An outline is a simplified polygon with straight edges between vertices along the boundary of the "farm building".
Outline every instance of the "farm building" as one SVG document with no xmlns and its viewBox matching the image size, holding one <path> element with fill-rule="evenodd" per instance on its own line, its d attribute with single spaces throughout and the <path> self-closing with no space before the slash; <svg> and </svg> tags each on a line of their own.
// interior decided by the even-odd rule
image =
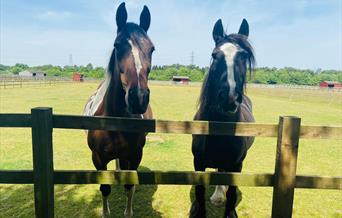
<svg viewBox="0 0 342 218">
<path fill-rule="evenodd" d="M 324 81 L 322 82 L 318 85 L 322 88 L 338 88 L 336 89 L 342 88 L 342 84 L 340 82 L 336 81 Z"/>
<path fill-rule="evenodd" d="M 46 77 L 46 73 L 41 72 L 27 71 L 22 71 L 18 73 L 19 76 L 24 77 L 32 77 L 39 78 Z"/>
<path fill-rule="evenodd" d="M 73 81 L 77 81 L 82 82 L 84 81 L 84 75 L 77 72 L 75 72 L 72 77 Z"/>
<path fill-rule="evenodd" d="M 188 76 L 174 76 L 173 75 L 172 80 L 174 83 L 184 84 L 188 84 L 190 80 Z"/>
</svg>

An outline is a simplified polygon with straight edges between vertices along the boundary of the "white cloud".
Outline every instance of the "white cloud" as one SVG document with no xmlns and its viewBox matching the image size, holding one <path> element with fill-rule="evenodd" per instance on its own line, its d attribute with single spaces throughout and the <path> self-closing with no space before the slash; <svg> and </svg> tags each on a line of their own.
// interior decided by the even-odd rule
<svg viewBox="0 0 342 218">
<path fill-rule="evenodd" d="M 2 43 L 1 55 L 1 59 L 4 63 L 12 65 L 16 63 L 25 63 L 31 66 L 33 65 L 48 64 L 59 65 L 63 66 L 68 64 L 69 53 L 73 55 L 74 64 L 80 65 L 78 64 L 86 65 L 87 63 L 91 63 L 96 66 L 106 66 L 113 47 L 113 36 L 110 32 L 106 32 L 73 30 L 51 30 L 41 31 L 37 35 L 37 30 L 29 28 L 23 28 L 19 29 L 13 29 L 4 33 L 2 39 L 6 43 Z"/>
<path fill-rule="evenodd" d="M 43 20 L 62 20 L 70 18 L 72 15 L 72 13 L 68 11 L 54 11 L 48 10 L 50 11 L 46 11 L 38 15 L 37 16 L 38 19 Z"/>
</svg>

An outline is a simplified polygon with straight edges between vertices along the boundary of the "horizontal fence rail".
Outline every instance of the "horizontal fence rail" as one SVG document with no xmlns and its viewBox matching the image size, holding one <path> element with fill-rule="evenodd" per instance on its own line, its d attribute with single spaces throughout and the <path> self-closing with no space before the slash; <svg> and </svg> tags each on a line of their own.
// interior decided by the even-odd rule
<svg viewBox="0 0 342 218">
<path fill-rule="evenodd" d="M 120 131 L 148 132 L 161 133 L 195 134 L 208 135 L 225 135 L 248 136 L 256 136 L 275 137 L 277 134 L 277 125 L 273 124 L 240 123 L 219 122 L 197 121 L 175 121 L 153 120 L 147 120 L 130 118 L 94 117 L 55 115 L 53 119 L 53 124 L 54 128 L 81 129 Z"/>
<path fill-rule="evenodd" d="M 254 187 L 263 186 L 274 186 L 274 178 L 273 174 L 255 174 L 247 173 L 213 172 L 173 171 L 155 171 L 151 172 L 122 170 L 118 171 L 109 170 L 105 171 L 85 170 L 54 170 L 54 184 L 109 184 L 120 185 L 127 184 L 146 185 L 161 184 L 168 185 L 172 184 L 183 185 L 196 185 L 200 184 L 205 185 L 230 185 Z M 297 175 L 296 178 L 295 188 L 330 189 L 342 189 L 342 177 L 319 176 L 301 175 Z M 33 184 L 33 170 L 0 170 L 0 183 L 5 184 Z"/>
<path fill-rule="evenodd" d="M 70 115 L 53 115 L 53 128 L 72 129 L 108 130 L 113 131 L 151 132 L 158 133 L 196 134 L 209 135 L 220 135 L 243 136 L 277 137 L 278 131 L 278 124 L 241 123 L 198 121 L 178 121 L 150 120 L 146 120 L 131 118 L 109 117 L 97 117 Z M 307 139 L 342 139 L 342 126 L 315 126 L 301 125 L 300 132 L 300 138 Z M 0 115 L 0 127 L 32 127 L 31 120 L 31 114 L 22 114 L 4 113 Z"/>
<path fill-rule="evenodd" d="M 296 174 L 298 143 L 299 139 L 342 139 L 342 126 L 311 126 L 301 125 L 299 117 L 280 117 L 278 124 L 243 123 L 198 121 L 181 121 L 147 120 L 129 118 L 109 117 L 97 117 L 66 115 L 54 115 L 51 108 L 33 108 L 30 114 L 20 114 L 6 113 L 0 114 L 0 127 L 21 128 L 32 128 L 33 161 L 34 165 L 33 170 L 0 170 L 0 184 L 34 184 L 35 204 L 36 217 L 54 217 L 54 192 L 53 185 L 58 184 L 112 184 L 116 185 L 131 184 L 149 185 L 153 184 L 184 185 L 224 185 L 273 187 L 272 217 L 291 217 L 292 213 L 294 194 L 294 188 L 334 189 L 342 190 L 342 177 L 300 175 Z M 246 136 L 271 137 L 277 137 L 276 165 L 274 174 L 260 174 L 223 172 L 149 171 L 109 171 L 81 170 L 68 171 L 62 170 L 54 170 L 53 163 L 53 153 L 52 132 L 54 128 L 67 129 L 79 129 L 163 133 L 213 135 Z"/>
<path fill-rule="evenodd" d="M 10 113 L 12 114 L 0 114 L 0 127 L 12 127 L 10 128 L 18 127 L 23 128 L 32 127 L 31 120 L 31 114 L 14 114 Z"/>
</svg>

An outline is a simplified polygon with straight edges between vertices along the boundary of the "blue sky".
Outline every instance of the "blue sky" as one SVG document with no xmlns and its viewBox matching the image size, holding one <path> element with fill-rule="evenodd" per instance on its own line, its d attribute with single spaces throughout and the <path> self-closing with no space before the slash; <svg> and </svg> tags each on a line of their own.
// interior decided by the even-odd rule
<svg viewBox="0 0 342 218">
<path fill-rule="evenodd" d="M 194 64 L 201 66 L 207 66 L 210 62 L 211 52 L 214 46 L 211 34 L 213 26 L 216 20 L 221 18 L 228 33 L 237 32 L 243 17 L 248 20 L 250 27 L 250 40 L 256 51 L 257 67 L 291 67 L 317 69 L 342 69 L 342 0 L 308 0 L 268 1 L 264 0 L 252 1 L 248 0 L 242 1 L 205 0 L 197 1 L 165 0 L 135 1 L 126 1 L 129 21 L 138 22 L 141 10 L 145 4 L 149 7 L 153 19 L 148 33 L 156 48 L 153 58 L 153 65 L 172 64 L 176 63 L 189 64 L 191 60 L 191 53 L 194 52 Z M 115 13 L 117 7 L 122 1 L 104 0 L 96 1 L 74 0 L 54 0 L 50 1 L 36 0 L 0 0 L 0 64 L 12 65 L 18 62 L 32 65 L 50 64 L 63 66 L 69 64 L 69 55 L 72 54 L 73 64 L 84 65 L 90 62 L 96 66 L 106 66 L 113 46 L 113 42 L 116 34 Z"/>
</svg>

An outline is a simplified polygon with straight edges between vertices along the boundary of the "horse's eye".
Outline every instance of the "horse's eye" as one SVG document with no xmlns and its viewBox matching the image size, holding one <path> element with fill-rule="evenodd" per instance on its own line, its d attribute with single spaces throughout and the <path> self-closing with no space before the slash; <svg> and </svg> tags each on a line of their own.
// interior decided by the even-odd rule
<svg viewBox="0 0 342 218">
<path fill-rule="evenodd" d="M 217 53 L 212 53 L 212 58 L 215 59 L 217 58 Z"/>
<path fill-rule="evenodd" d="M 155 47 L 153 46 L 151 49 L 150 53 L 153 53 L 155 51 Z"/>
</svg>

